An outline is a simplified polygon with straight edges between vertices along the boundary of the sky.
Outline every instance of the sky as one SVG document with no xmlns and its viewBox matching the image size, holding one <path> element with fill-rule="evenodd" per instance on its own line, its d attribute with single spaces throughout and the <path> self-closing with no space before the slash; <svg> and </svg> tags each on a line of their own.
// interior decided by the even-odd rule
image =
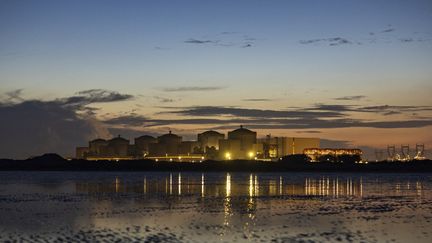
<svg viewBox="0 0 432 243">
<path fill-rule="evenodd" d="M 0 158 L 24 158 L 48 152 L 55 152 L 65 156 L 73 155 L 75 146 L 85 146 L 88 140 L 98 137 L 107 138 L 120 135 L 130 139 L 143 134 L 160 135 L 171 130 L 187 139 L 195 139 L 196 133 L 211 129 L 225 132 L 243 125 L 258 132 L 259 138 L 269 134 L 277 136 L 318 137 L 322 139 L 322 146 L 335 147 L 357 147 L 366 150 L 368 157 L 373 158 L 373 151 L 393 145 L 409 144 L 414 150 L 416 142 L 432 148 L 432 4 L 431 0 L 353 1 L 162 1 L 25 1 L 1 0 L 0 8 L 0 131 L 3 135 L 0 141 Z"/>
</svg>

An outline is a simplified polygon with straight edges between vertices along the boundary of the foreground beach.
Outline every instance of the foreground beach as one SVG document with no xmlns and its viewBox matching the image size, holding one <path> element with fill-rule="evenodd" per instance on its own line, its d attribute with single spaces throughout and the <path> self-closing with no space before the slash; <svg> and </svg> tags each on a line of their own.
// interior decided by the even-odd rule
<svg viewBox="0 0 432 243">
<path fill-rule="evenodd" d="M 432 225 L 432 174 L 425 173 L 410 175 L 406 174 L 378 173 L 359 174 L 347 173 L 256 173 L 122 172 L 40 172 L 0 172 L 0 241 L 48 242 L 75 241 L 93 242 L 102 240 L 129 242 L 139 241 L 156 242 L 231 242 L 238 241 L 271 242 L 331 241 L 350 242 L 430 242 L 432 236 L 429 229 Z"/>
</svg>

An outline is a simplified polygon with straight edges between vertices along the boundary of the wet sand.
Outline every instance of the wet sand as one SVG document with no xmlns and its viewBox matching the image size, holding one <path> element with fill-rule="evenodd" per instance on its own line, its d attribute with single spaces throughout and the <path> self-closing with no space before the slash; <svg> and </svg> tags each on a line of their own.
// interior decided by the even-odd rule
<svg viewBox="0 0 432 243">
<path fill-rule="evenodd" d="M 87 172 L 0 172 L 0 241 L 49 242 L 94 241 L 151 242 L 225 242 L 242 241 L 265 242 L 432 242 L 432 192 L 432 174 L 396 174 L 304 173 L 227 173 Z"/>
</svg>

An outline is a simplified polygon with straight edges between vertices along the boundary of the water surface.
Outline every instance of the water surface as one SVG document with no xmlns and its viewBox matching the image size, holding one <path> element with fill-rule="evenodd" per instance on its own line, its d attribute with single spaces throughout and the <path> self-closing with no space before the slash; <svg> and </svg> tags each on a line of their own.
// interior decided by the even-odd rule
<svg viewBox="0 0 432 243">
<path fill-rule="evenodd" d="M 41 241 L 107 241 L 192 242 L 224 242 L 243 241 L 266 242 L 326 241 L 357 242 L 431 242 L 432 216 L 432 174 L 373 174 L 325 173 L 220 173 L 90 172 L 0 172 L 0 241 L 14 240 L 34 242 Z"/>
</svg>

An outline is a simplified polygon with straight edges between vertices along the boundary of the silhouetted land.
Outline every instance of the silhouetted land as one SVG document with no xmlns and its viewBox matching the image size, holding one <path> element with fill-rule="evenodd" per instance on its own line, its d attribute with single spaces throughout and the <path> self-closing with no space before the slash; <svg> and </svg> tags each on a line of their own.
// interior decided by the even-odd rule
<svg viewBox="0 0 432 243">
<path fill-rule="evenodd" d="M 432 160 L 415 161 L 405 162 L 390 162 L 384 161 L 365 164 L 347 163 L 332 163 L 328 162 L 312 163 L 307 162 L 300 156 L 289 156 L 277 162 L 270 162 L 239 160 L 223 161 L 205 161 L 201 163 L 177 162 L 157 162 L 150 160 L 104 161 L 67 160 L 55 154 L 47 154 L 24 160 L 20 160 L 0 159 L 0 170 L 19 170 L 42 171 L 203 171 L 207 172 L 214 171 L 259 172 L 287 172 L 291 171 L 312 172 L 432 172 Z"/>
</svg>

